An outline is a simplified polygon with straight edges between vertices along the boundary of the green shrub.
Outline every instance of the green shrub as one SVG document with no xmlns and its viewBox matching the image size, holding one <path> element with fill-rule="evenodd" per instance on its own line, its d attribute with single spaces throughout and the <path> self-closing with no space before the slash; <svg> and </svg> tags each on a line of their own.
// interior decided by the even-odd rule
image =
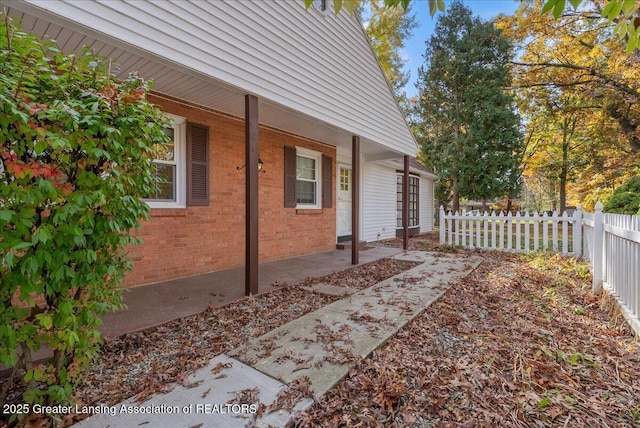
<svg viewBox="0 0 640 428">
<path fill-rule="evenodd" d="M 130 233 L 148 214 L 148 207 L 139 197 L 151 191 L 155 184 L 150 162 L 155 149 L 168 142 L 164 130 L 167 118 L 147 100 L 148 83 L 135 75 L 118 82 L 110 73 L 110 63 L 86 51 L 83 55 L 64 54 L 52 43 L 19 31 L 6 17 L 0 16 L 0 235 L 0 363 L 13 369 L 29 385 L 23 397 L 26 402 L 68 403 L 74 385 L 99 350 L 101 315 L 122 307 L 121 282 L 130 265 L 124 248 L 137 240 Z M 31 353 L 45 346 L 54 352 L 46 364 L 32 365 Z M 0 390 L 0 403 L 6 392 Z"/>
<path fill-rule="evenodd" d="M 630 178 L 613 192 L 604 205 L 603 210 L 605 212 L 624 214 L 640 214 L 640 175 L 637 175 Z"/>
</svg>

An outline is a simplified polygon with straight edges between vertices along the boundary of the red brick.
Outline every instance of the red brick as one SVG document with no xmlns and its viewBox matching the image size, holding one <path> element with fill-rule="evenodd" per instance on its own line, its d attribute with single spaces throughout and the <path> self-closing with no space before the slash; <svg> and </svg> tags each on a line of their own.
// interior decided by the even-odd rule
<svg viewBox="0 0 640 428">
<path fill-rule="evenodd" d="M 189 121 L 207 125 L 210 129 L 210 203 L 208 207 L 190 207 L 182 210 L 170 209 L 152 210 L 151 220 L 143 224 L 137 234 L 145 243 L 135 247 L 134 269 L 125 280 L 125 286 L 132 286 L 242 266 L 244 262 L 245 195 L 244 172 L 235 168 L 244 165 L 244 121 L 179 102 L 154 96 L 151 100 L 169 113 L 185 117 Z M 264 164 L 265 173 L 259 175 L 259 254 L 260 262 L 282 259 L 335 248 L 336 208 L 317 210 L 298 210 L 284 207 L 284 149 L 285 145 L 309 148 L 336 158 L 336 148 L 266 127 L 260 127 L 259 133 L 260 157 Z M 335 184 L 335 163 L 332 176 Z"/>
</svg>

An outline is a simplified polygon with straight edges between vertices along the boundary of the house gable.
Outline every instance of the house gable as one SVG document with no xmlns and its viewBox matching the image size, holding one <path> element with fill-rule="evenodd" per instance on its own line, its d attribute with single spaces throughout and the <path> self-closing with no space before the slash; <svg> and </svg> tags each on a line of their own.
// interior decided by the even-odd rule
<svg viewBox="0 0 640 428">
<path fill-rule="evenodd" d="M 358 20 L 344 11 L 337 14 L 321 12 L 313 7 L 306 10 L 303 2 L 256 1 L 106 2 L 45 2 L 28 0 L 18 3 L 8 3 L 11 7 L 51 21 L 66 30 L 48 36 L 73 40 L 74 48 L 90 42 L 101 53 L 115 55 L 123 73 L 135 70 L 138 59 L 150 61 L 143 75 L 154 79 L 156 91 L 183 98 L 188 90 L 190 101 L 240 116 L 243 108 L 240 94 L 252 93 L 261 100 L 261 122 L 297 133 L 296 122 L 304 123 L 301 119 L 318 123 L 315 135 L 300 134 L 334 143 L 322 135 L 321 126 L 345 133 L 338 138 L 355 134 L 363 139 L 363 152 L 388 150 L 397 154 L 416 156 L 417 146 Z M 206 83 L 185 86 L 185 77 Z M 210 106 L 213 90 L 220 105 Z M 183 79 L 174 79 L 175 73 L 183 73 Z M 164 68 L 170 68 L 173 73 L 167 74 Z M 297 113 L 283 115 L 282 111 Z M 213 81 L 216 87 L 206 86 Z"/>
</svg>

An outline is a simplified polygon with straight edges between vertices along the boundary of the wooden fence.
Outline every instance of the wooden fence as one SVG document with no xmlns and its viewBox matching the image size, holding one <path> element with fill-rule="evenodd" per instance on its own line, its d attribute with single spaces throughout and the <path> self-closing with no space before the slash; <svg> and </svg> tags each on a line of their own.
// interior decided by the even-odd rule
<svg viewBox="0 0 640 428">
<path fill-rule="evenodd" d="M 521 215 L 486 213 L 479 215 L 463 215 L 440 210 L 440 244 L 447 245 L 517 252 L 548 250 L 556 251 L 568 256 L 585 257 L 592 266 L 594 293 L 599 294 L 604 286 L 616 300 L 635 333 L 640 335 L 640 216 L 634 216 L 602 213 L 602 205 L 598 202 L 595 213 L 583 212 L 579 206 L 571 216 L 565 212 L 561 216 L 554 212 L 550 215 L 528 214 Z"/>
</svg>

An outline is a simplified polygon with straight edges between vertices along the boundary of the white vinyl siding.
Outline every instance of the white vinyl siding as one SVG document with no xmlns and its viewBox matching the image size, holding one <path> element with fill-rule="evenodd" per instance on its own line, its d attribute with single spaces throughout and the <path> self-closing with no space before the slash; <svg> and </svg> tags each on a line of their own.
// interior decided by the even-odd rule
<svg viewBox="0 0 640 428">
<path fill-rule="evenodd" d="M 362 190 L 362 239 L 368 242 L 376 241 L 383 239 L 394 238 L 396 233 L 396 170 L 371 162 L 364 162 L 363 167 Z"/>
<path fill-rule="evenodd" d="M 264 101 L 285 107 L 402 154 L 416 155 L 417 147 L 394 98 L 360 23 L 346 12 L 324 14 L 314 7 L 305 10 L 304 1 L 178 1 L 88 2 L 28 0 L 24 2 L 14 2 L 11 6 L 62 25 L 97 39 L 96 46 L 108 44 L 206 81 L 216 81 L 255 95 Z M 183 91 L 194 89 L 193 84 Z"/>
<path fill-rule="evenodd" d="M 434 221 L 434 200 L 433 193 L 434 183 L 432 179 L 422 176 L 420 182 L 420 203 L 419 201 L 420 209 L 419 213 L 420 221 L 420 233 L 424 233 L 433 231 Z"/>
<path fill-rule="evenodd" d="M 384 239 L 394 238 L 396 234 L 397 222 L 397 169 L 375 162 L 365 162 L 363 166 L 362 203 L 362 239 L 369 242 Z M 430 176 L 420 175 L 419 184 L 419 219 L 420 233 L 432 232 L 434 221 L 433 180 Z"/>
</svg>

